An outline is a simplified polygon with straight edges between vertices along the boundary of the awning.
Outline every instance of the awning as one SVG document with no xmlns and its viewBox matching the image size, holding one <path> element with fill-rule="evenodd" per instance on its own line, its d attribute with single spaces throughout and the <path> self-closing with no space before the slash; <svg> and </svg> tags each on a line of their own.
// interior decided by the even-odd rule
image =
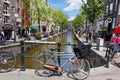
<svg viewBox="0 0 120 80">
<path fill-rule="evenodd" d="M 40 29 L 36 26 L 30 26 L 30 29 L 34 31 L 38 31 Z"/>
</svg>

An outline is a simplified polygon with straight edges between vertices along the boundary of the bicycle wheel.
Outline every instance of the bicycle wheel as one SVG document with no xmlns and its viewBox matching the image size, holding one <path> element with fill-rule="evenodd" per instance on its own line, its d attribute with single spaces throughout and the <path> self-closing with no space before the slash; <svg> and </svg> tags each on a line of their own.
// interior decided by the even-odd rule
<svg viewBox="0 0 120 80">
<path fill-rule="evenodd" d="M 41 54 L 38 56 L 36 58 L 35 70 L 35 74 L 39 76 L 48 77 L 52 75 L 53 73 L 53 72 L 43 67 L 44 63 L 45 65 L 47 61 L 48 63 L 48 60 L 54 60 L 50 58 L 52 58 L 52 54 L 48 53 L 44 53 L 42 54 Z"/>
<path fill-rule="evenodd" d="M 78 60 L 73 64 L 70 66 L 70 71 L 74 79 L 81 80 L 82 80 L 88 77 L 90 72 L 90 65 L 88 61 L 84 59 L 79 59 L 81 60 Z"/>
<path fill-rule="evenodd" d="M 0 73 L 11 71 L 15 66 L 16 64 L 16 58 L 11 52 L 7 51 L 0 51 Z"/>
<path fill-rule="evenodd" d="M 120 52 L 115 52 L 113 58 L 114 63 L 118 65 L 120 65 Z"/>
</svg>

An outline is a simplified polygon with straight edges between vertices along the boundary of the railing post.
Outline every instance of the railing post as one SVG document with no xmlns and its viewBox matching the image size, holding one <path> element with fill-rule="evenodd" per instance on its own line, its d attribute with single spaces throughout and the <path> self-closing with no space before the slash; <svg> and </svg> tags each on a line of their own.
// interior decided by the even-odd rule
<svg viewBox="0 0 120 80">
<path fill-rule="evenodd" d="M 21 49 L 21 64 L 20 71 L 25 71 L 24 60 L 24 41 L 22 40 L 20 41 Z"/>
<path fill-rule="evenodd" d="M 105 56 L 106 60 L 106 64 L 105 67 L 109 68 L 109 63 L 110 57 L 108 45 L 107 44 L 107 48 Z"/>
<path fill-rule="evenodd" d="M 58 58 L 57 56 L 58 60 L 59 67 L 60 65 L 60 53 L 59 53 L 61 50 L 60 46 L 61 48 L 61 44 L 62 43 L 58 42 Z"/>
</svg>

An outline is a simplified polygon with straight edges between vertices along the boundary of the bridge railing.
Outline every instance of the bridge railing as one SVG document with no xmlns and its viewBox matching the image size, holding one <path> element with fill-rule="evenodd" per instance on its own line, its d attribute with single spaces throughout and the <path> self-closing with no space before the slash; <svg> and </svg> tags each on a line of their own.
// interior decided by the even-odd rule
<svg viewBox="0 0 120 80">
<path fill-rule="evenodd" d="M 25 68 L 24 64 L 25 60 L 24 61 L 25 57 L 24 50 L 25 44 L 46 44 L 57 45 L 58 49 L 57 47 L 58 50 L 56 51 L 60 52 L 61 51 L 60 48 L 61 50 L 60 46 L 61 48 L 61 43 L 59 42 L 52 42 L 40 41 L 36 40 L 32 41 L 28 41 L 24 40 L 26 41 L 22 40 L 20 42 L 21 52 L 20 56 L 21 58 L 21 62 L 20 71 L 25 71 Z M 59 66 L 60 64 L 60 60 L 58 60 Z"/>
</svg>

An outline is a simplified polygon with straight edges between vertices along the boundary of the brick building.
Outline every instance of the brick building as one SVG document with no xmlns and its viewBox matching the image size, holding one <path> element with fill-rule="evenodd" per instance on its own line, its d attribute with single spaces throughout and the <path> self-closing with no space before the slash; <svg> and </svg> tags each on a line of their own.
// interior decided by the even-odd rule
<svg viewBox="0 0 120 80">
<path fill-rule="evenodd" d="M 0 0 L 0 30 L 2 30 L 5 34 L 5 35 L 9 40 L 11 36 L 11 32 L 14 31 L 12 30 L 17 31 L 20 26 L 21 28 L 22 14 L 22 0 Z"/>
</svg>

